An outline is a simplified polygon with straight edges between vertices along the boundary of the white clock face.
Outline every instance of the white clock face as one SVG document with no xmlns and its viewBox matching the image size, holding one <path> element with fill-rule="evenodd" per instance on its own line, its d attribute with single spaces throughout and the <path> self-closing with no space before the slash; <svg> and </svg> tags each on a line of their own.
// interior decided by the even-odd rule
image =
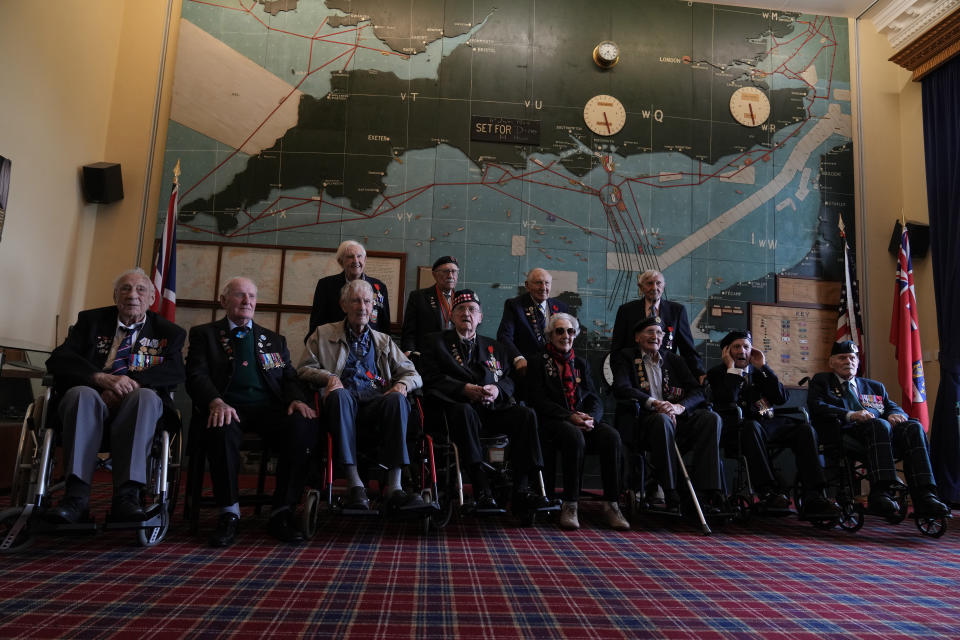
<svg viewBox="0 0 960 640">
<path fill-rule="evenodd" d="M 610 95 L 598 95 L 591 98 L 584 107 L 584 122 L 592 132 L 601 136 L 611 136 L 619 132 L 625 124 L 626 116 L 625 108 L 620 101 Z"/>
<path fill-rule="evenodd" d="M 620 55 L 618 46 L 614 42 L 608 41 L 604 41 L 597 45 L 596 50 L 597 57 L 603 62 L 611 65 L 616 62 Z"/>
<path fill-rule="evenodd" d="M 750 127 L 758 126 L 766 122 L 770 115 L 770 103 L 765 93 L 756 87 L 743 87 L 736 90 L 730 98 L 730 111 L 736 121 L 745 126 Z"/>
</svg>

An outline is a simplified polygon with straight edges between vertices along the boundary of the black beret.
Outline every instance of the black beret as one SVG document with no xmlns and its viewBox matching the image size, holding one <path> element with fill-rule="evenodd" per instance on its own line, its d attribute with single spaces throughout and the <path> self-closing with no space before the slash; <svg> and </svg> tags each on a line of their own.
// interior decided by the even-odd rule
<svg viewBox="0 0 960 640">
<path fill-rule="evenodd" d="M 459 264 L 456 258 L 452 256 L 443 256 L 434 261 L 432 266 L 432 270 L 435 270 L 441 266 L 445 264 L 452 264 L 457 265 Z"/>
<path fill-rule="evenodd" d="M 656 325 L 663 329 L 663 324 L 661 318 L 658 316 L 654 316 L 652 317 L 648 317 L 641 320 L 635 324 L 633 329 L 634 333 L 641 331 L 650 326 Z"/>
<path fill-rule="evenodd" d="M 850 340 L 836 342 L 833 345 L 831 351 L 831 355 L 846 354 L 858 354 L 859 350 L 856 344 Z"/>
<path fill-rule="evenodd" d="M 749 331 L 735 330 L 728 333 L 720 342 L 720 347 L 723 348 L 731 344 L 738 339 L 744 339 L 749 340 L 752 344 L 752 336 Z"/>
</svg>

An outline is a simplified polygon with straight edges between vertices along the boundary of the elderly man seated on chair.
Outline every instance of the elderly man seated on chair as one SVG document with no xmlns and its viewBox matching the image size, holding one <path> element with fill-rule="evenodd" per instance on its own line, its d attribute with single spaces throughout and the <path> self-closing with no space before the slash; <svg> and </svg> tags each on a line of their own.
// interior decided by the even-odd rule
<svg viewBox="0 0 960 640">
<path fill-rule="evenodd" d="M 900 508 L 891 492 L 898 483 L 894 457 L 896 453 L 904 457 L 904 467 L 916 516 L 939 517 L 949 514 L 950 508 L 936 497 L 937 489 L 931 467 L 927 442 L 921 423 L 912 419 L 889 397 L 883 383 L 855 376 L 859 366 L 858 346 L 850 340 L 833 344 L 828 363 L 832 371 L 816 374 L 811 381 L 808 396 L 808 408 L 815 426 L 821 431 L 821 438 L 839 433 L 838 429 L 845 429 L 866 448 L 866 463 L 870 485 L 867 513 L 888 517 L 896 516 Z"/>
<path fill-rule="evenodd" d="M 257 431 L 278 454 L 277 479 L 268 531 L 282 542 L 299 542 L 304 538 L 294 522 L 293 511 L 302 495 L 309 453 L 317 438 L 316 413 L 304 400 L 304 395 L 291 362 L 285 338 L 253 322 L 257 299 L 257 286 L 249 279 L 235 276 L 226 283 L 220 295 L 220 302 L 226 313 L 226 318 L 191 328 L 187 367 L 187 388 L 194 405 L 193 429 L 203 431 L 190 436 L 203 438 L 210 465 L 215 500 L 220 509 L 218 524 L 209 541 L 212 547 L 225 547 L 234 542 L 240 519 L 238 479 L 243 432 Z"/>
<path fill-rule="evenodd" d="M 676 442 L 681 451 L 692 449 L 694 460 L 692 479 L 698 493 L 703 493 L 707 503 L 703 511 L 709 515 L 722 512 L 724 506 L 722 470 L 720 455 L 721 417 L 703 406 L 705 402 L 704 391 L 681 357 L 669 351 L 660 352 L 665 333 L 660 317 L 649 317 L 639 321 L 634 328 L 636 346 L 618 350 L 610 358 L 614 378 L 613 391 L 618 401 L 635 401 L 638 406 L 638 414 L 633 424 L 618 425 L 625 446 L 636 446 L 650 453 L 657 471 L 657 479 L 664 490 L 668 510 L 678 510 L 680 501 L 676 486 Z"/>
<path fill-rule="evenodd" d="M 370 325 L 375 295 L 370 283 L 360 278 L 347 283 L 340 291 L 340 305 L 346 316 L 344 320 L 318 326 L 306 341 L 308 350 L 298 370 L 301 379 L 321 387 L 321 413 L 334 438 L 337 462 L 342 465 L 348 485 L 346 509 L 369 510 L 369 500 L 358 467 L 358 442 L 379 445 L 379 459 L 387 468 L 386 490 L 387 508 L 398 510 L 416 510 L 426 507 L 419 493 L 403 491 L 401 484 L 402 467 L 410 463 L 406 441 L 410 404 L 406 394 L 421 387 L 422 381 L 413 364 L 400 350 L 387 334 L 374 330 Z"/>
<path fill-rule="evenodd" d="M 764 513 L 777 514 L 789 508 L 789 499 L 778 485 L 767 451 L 768 443 L 790 447 L 795 456 L 799 476 L 804 491 L 801 516 L 807 519 L 829 519 L 841 516 L 839 507 L 824 495 L 827 482 L 819 454 L 816 432 L 807 421 L 775 415 L 773 407 L 786 404 L 789 394 L 767 363 L 763 352 L 753 346 L 750 331 L 730 331 L 720 342 L 722 363 L 707 371 L 707 378 L 715 408 L 722 413 L 724 408 L 740 411 L 738 420 L 726 415 L 722 438 L 724 446 L 731 452 L 740 451 L 746 460 L 751 482 L 760 498 L 760 504 Z"/>
<path fill-rule="evenodd" d="M 182 352 L 185 336 L 184 330 L 149 310 L 155 298 L 154 286 L 142 270 L 135 269 L 122 273 L 114 283 L 114 306 L 82 311 L 63 344 L 55 349 L 46 363 L 48 371 L 54 376 L 55 389 L 60 397 L 58 413 L 63 425 L 62 435 L 65 461 L 66 493 L 58 507 L 47 511 L 45 515 L 50 522 L 75 523 L 87 518 L 91 484 L 105 428 L 109 433 L 109 449 L 111 453 L 114 490 L 110 516 L 113 521 L 143 521 L 139 492 L 147 480 L 147 461 L 157 424 L 166 408 L 174 409 L 169 393 L 185 378 Z"/>
<path fill-rule="evenodd" d="M 477 507 L 481 509 L 499 509 L 491 490 L 480 440 L 482 434 L 505 434 L 509 437 L 511 462 L 514 470 L 512 508 L 516 514 L 550 506 L 544 495 L 529 491 L 529 475 L 538 472 L 543 466 L 536 414 L 531 408 L 518 405 L 513 396 L 511 349 L 502 343 L 477 333 L 483 315 L 479 297 L 471 289 L 456 291 L 453 301 L 453 329 L 430 335 L 422 359 L 428 395 L 441 405 L 449 423 L 450 434 L 466 464 L 473 486 Z"/>
</svg>

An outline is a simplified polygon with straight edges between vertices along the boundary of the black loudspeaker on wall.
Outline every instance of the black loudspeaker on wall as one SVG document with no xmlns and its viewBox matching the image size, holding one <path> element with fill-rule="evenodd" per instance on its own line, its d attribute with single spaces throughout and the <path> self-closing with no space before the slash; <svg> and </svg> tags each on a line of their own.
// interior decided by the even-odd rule
<svg viewBox="0 0 960 640">
<path fill-rule="evenodd" d="M 82 166 L 82 186 L 84 198 L 88 203 L 110 203 L 122 200 L 124 196 L 121 171 L 121 165 L 117 163 L 100 162 Z"/>
<path fill-rule="evenodd" d="M 929 248 L 929 225 L 923 223 L 906 221 L 910 247 L 911 260 L 921 259 L 925 257 Z M 897 256 L 899 252 L 902 230 L 901 221 L 896 221 L 888 249 L 892 255 Z"/>
</svg>

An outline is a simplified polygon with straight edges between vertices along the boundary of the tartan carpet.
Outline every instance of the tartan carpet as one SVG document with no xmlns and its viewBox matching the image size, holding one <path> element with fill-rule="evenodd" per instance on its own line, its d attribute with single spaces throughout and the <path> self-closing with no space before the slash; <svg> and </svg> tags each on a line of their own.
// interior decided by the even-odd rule
<svg viewBox="0 0 960 640">
<path fill-rule="evenodd" d="M 82 537 L 38 537 L 24 553 L 0 557 L 0 637 L 116 638 L 219 637 L 455 638 L 960 638 L 960 533 L 955 528 L 938 540 L 921 536 L 910 519 L 896 526 L 870 517 L 860 532 L 820 531 L 793 519 L 753 519 L 745 525 L 729 525 L 708 538 L 687 523 L 668 521 L 622 533 L 602 529 L 591 516 L 596 506 L 584 502 L 580 515 L 585 528 L 568 534 L 551 523 L 519 528 L 508 518 L 466 519 L 424 536 L 420 523 L 331 516 L 314 539 L 298 547 L 278 544 L 264 532 L 265 518 L 255 519 L 245 510 L 238 542 L 224 551 L 205 547 L 205 538 L 191 538 L 178 513 L 167 540 L 155 548 L 140 549 L 129 530 Z M 205 535 L 213 525 L 214 511 L 204 511 Z"/>
</svg>

